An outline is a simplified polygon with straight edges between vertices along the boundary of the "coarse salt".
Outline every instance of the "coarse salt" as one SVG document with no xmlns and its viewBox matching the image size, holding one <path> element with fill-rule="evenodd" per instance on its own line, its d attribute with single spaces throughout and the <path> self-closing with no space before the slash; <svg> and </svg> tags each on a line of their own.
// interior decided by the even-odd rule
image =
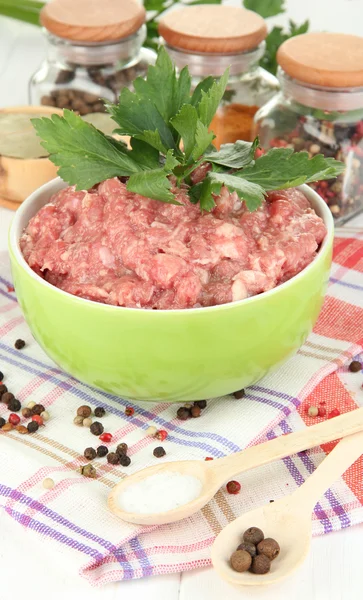
<svg viewBox="0 0 363 600">
<path fill-rule="evenodd" d="M 121 509 L 127 512 L 142 514 L 151 514 L 162 513 L 177 508 L 190 502 L 195 499 L 200 495 L 202 488 L 202 482 L 196 477 L 189 475 L 184 475 L 177 472 L 168 471 L 148 476 L 139 482 L 132 484 L 119 494 L 117 501 Z"/>
</svg>

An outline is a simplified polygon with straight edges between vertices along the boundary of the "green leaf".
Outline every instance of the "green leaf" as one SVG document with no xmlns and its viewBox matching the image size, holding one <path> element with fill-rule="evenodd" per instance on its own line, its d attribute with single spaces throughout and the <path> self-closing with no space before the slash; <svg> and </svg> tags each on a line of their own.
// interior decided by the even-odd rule
<svg viewBox="0 0 363 600">
<path fill-rule="evenodd" d="M 198 120 L 196 125 L 195 142 L 195 146 L 192 153 L 192 156 L 195 162 L 202 156 L 205 151 L 210 145 L 214 138 L 216 137 L 213 132 L 208 132 L 208 127 L 199 120 Z"/>
<path fill-rule="evenodd" d="M 322 155 L 317 155 L 310 159 L 307 152 L 302 152 L 294 153 L 292 149 L 286 148 L 274 148 L 269 151 L 258 159 L 253 166 L 249 166 L 236 173 L 235 176 L 239 176 L 248 181 L 260 185 L 265 191 L 288 188 L 315 181 L 332 178 L 343 172 L 345 168 L 343 164 L 331 158 L 326 158 Z"/>
<path fill-rule="evenodd" d="M 172 150 L 168 150 L 167 154 L 165 159 L 164 170 L 170 173 L 180 164 L 178 160 L 175 158 Z"/>
<path fill-rule="evenodd" d="M 201 210 L 209 212 L 214 208 L 215 202 L 212 194 L 219 195 L 222 185 L 222 183 L 213 180 L 208 177 L 206 177 L 203 181 L 196 184 L 190 188 L 188 194 L 189 194 L 190 202 L 194 204 L 200 203 Z"/>
<path fill-rule="evenodd" d="M 307 32 L 309 27 L 309 20 L 305 21 L 302 25 L 298 26 L 291 19 L 289 22 L 289 31 L 284 31 L 282 27 L 275 27 L 271 30 L 266 39 L 266 47 L 264 56 L 260 59 L 260 65 L 270 72 L 276 74 L 278 65 L 276 58 L 277 52 L 281 44 L 292 37 Z"/>
<path fill-rule="evenodd" d="M 144 169 L 151 170 L 160 167 L 160 160 L 159 151 L 154 147 L 146 142 L 135 138 L 131 138 L 131 145 L 132 149 L 129 153 L 130 157 L 136 162 L 143 166 Z"/>
<path fill-rule="evenodd" d="M 130 177 L 127 183 L 127 189 L 148 198 L 150 198 L 168 203 L 179 204 L 170 190 L 171 184 L 168 178 L 167 173 L 163 168 L 153 170 L 140 172 L 135 174 Z"/>
<path fill-rule="evenodd" d="M 229 69 L 227 69 L 219 80 L 215 80 L 207 92 L 201 89 L 201 99 L 197 108 L 200 120 L 207 126 L 209 126 L 212 120 L 223 97 L 228 81 L 229 73 Z"/>
<path fill-rule="evenodd" d="M 191 104 L 197 108 L 202 98 L 202 92 L 203 92 L 207 93 L 213 85 L 215 81 L 215 79 L 211 76 L 209 76 L 199 82 L 194 91 L 191 98 Z"/>
<path fill-rule="evenodd" d="M 251 163 L 254 159 L 255 152 L 259 144 L 259 139 L 257 137 L 252 143 L 239 140 L 233 144 L 229 143 L 221 146 L 219 151 L 212 152 L 204 154 L 204 159 L 208 162 L 236 169 L 244 167 Z"/>
<path fill-rule="evenodd" d="M 195 144 L 196 126 L 197 128 L 198 114 L 196 108 L 189 104 L 184 104 L 176 116 L 171 119 L 171 124 L 179 134 L 183 142 L 184 152 L 187 160 L 193 151 Z"/>
<path fill-rule="evenodd" d="M 63 118 L 55 114 L 50 118 L 31 119 L 37 133 L 42 139 L 42 144 L 49 154 L 52 162 L 60 168 L 58 172 L 61 177 L 71 185 L 76 185 L 78 189 L 88 189 L 105 179 L 117 176 L 127 176 L 142 170 L 141 166 L 131 158 L 124 145 L 110 139 L 71 111 L 65 109 Z"/>
<path fill-rule="evenodd" d="M 272 17 L 285 12 L 284 0 L 243 0 L 244 7 L 257 13 L 264 18 Z"/>
<path fill-rule="evenodd" d="M 247 181 L 241 177 L 239 177 L 226 173 L 221 173 L 209 172 L 207 177 L 216 182 L 224 184 L 230 191 L 236 191 L 239 197 L 244 200 L 249 211 L 254 211 L 259 207 L 264 199 L 264 189 L 258 184 Z"/>
</svg>

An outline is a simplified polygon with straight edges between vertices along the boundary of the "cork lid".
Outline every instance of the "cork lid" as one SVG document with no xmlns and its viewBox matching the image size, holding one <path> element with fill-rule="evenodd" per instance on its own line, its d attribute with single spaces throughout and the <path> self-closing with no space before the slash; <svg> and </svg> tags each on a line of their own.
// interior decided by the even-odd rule
<svg viewBox="0 0 363 600">
<path fill-rule="evenodd" d="M 145 9 L 135 0 L 53 0 L 44 6 L 40 14 L 41 24 L 49 31 L 56 36 L 74 41 L 89 43 L 120 40 L 133 34 L 141 27 L 145 20 Z"/>
<path fill-rule="evenodd" d="M 256 47 L 267 36 L 267 28 L 263 18 L 251 11 L 238 7 L 205 4 L 181 8 L 169 12 L 159 21 L 159 33 L 169 45 L 176 48 L 193 52 L 230 54 L 250 50 Z"/>
<path fill-rule="evenodd" d="M 291 77 L 302 82 L 314 85 L 338 88 L 363 86 L 363 38 L 353 35 L 333 33 L 309 33 L 289 39 L 280 46 L 277 56 L 277 60 L 282 69 Z"/>
</svg>

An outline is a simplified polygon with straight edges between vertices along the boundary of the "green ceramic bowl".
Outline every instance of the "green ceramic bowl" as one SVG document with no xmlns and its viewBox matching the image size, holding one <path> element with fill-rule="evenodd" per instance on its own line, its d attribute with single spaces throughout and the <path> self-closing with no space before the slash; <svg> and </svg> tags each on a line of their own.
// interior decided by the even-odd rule
<svg viewBox="0 0 363 600">
<path fill-rule="evenodd" d="M 156 311 L 109 306 L 73 296 L 47 283 L 32 271 L 23 258 L 19 245 L 20 235 L 32 216 L 65 184 L 59 178 L 46 184 L 31 195 L 19 208 L 10 229 L 9 246 L 15 290 L 26 320 L 35 338 L 51 359 L 67 372 L 85 383 L 120 396 L 141 400 L 179 402 L 221 396 L 251 385 L 298 350 L 312 329 L 322 304 L 330 269 L 333 237 L 333 219 L 324 201 L 306 185 L 302 189 L 319 215 L 324 219 L 328 232 L 316 259 L 298 275 L 271 291 L 234 303 L 199 309 Z"/>
</svg>

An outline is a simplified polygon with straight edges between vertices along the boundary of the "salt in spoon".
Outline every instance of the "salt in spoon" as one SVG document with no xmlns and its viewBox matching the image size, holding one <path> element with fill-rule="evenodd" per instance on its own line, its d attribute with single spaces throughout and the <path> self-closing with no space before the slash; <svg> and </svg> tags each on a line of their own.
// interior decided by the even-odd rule
<svg viewBox="0 0 363 600">
<path fill-rule="evenodd" d="M 120 481 L 112 490 L 108 498 L 108 506 L 113 513 L 125 521 L 136 524 L 147 525 L 159 525 L 174 522 L 190 516 L 207 504 L 223 484 L 235 476 L 251 469 L 310 448 L 356 433 L 363 430 L 363 407 L 337 417 L 325 421 L 300 431 L 276 438 L 267 442 L 247 448 L 241 451 L 225 457 L 211 461 L 194 460 L 170 462 L 164 462 L 137 472 Z M 193 500 L 176 508 L 158 513 L 146 513 L 129 512 L 120 508 L 119 497 L 128 487 L 158 473 L 170 474 L 170 472 L 193 476 L 202 482 L 202 488 L 199 496 Z"/>
<path fill-rule="evenodd" d="M 213 565 L 220 576 L 231 584 L 255 586 L 271 584 L 277 582 L 291 574 L 305 559 L 310 548 L 312 529 L 312 512 L 315 504 L 332 483 L 338 479 L 363 453 L 363 431 L 345 438 L 337 444 L 333 451 L 328 455 L 303 485 L 290 495 L 279 500 L 246 513 L 232 522 L 221 531 L 213 544 L 211 556 Z M 280 555 L 271 562 L 271 569 L 267 574 L 258 575 L 248 572 L 238 573 L 231 568 L 229 561 L 231 555 L 242 541 L 243 532 L 252 526 L 262 529 L 266 537 L 273 538 L 280 544 Z"/>
</svg>

